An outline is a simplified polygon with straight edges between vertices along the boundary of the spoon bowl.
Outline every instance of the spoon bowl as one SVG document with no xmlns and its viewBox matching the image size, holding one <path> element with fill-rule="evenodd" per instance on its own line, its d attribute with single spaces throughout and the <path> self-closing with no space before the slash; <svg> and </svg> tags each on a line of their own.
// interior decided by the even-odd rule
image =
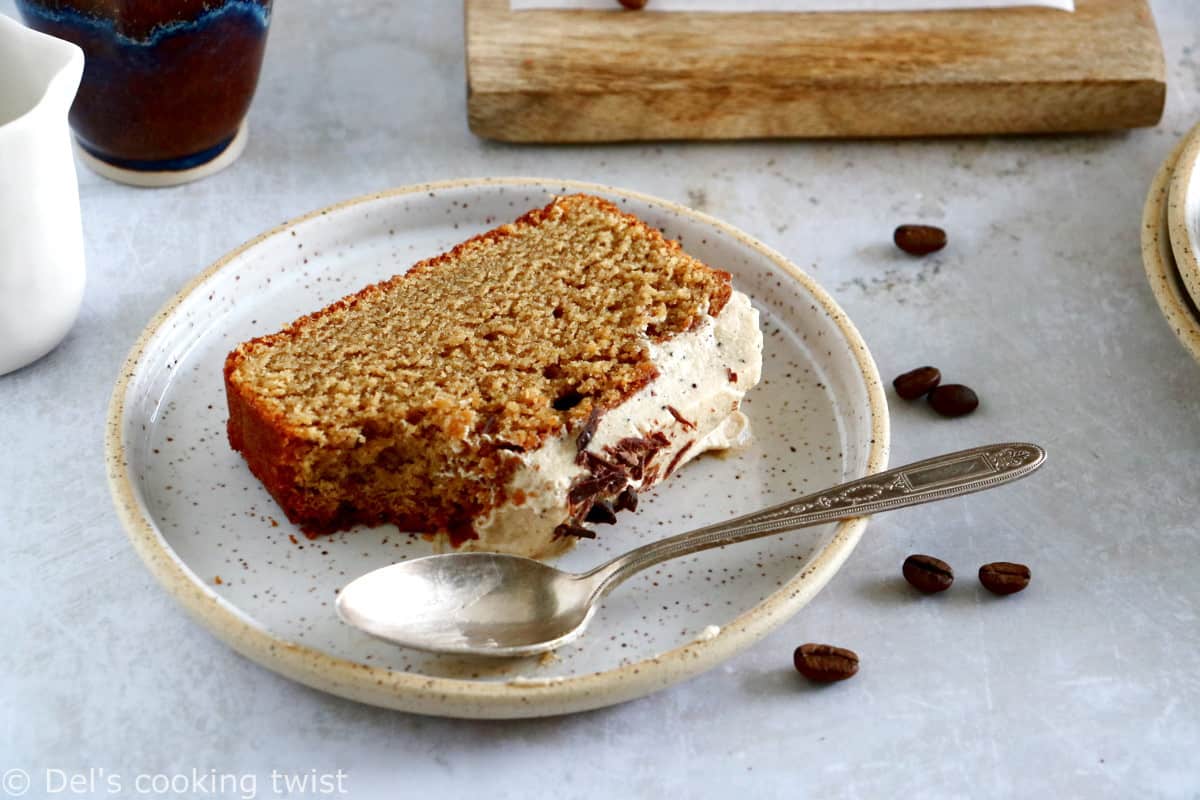
<svg viewBox="0 0 1200 800">
<path fill-rule="evenodd" d="M 469 552 L 422 557 L 375 570 L 351 582 L 338 595 L 336 606 L 339 616 L 347 623 L 383 639 L 406 646 L 445 653 L 519 656 L 540 652 L 565 644 L 582 633 L 597 606 L 588 602 L 593 583 L 532 559 L 504 554 Z"/>
<path fill-rule="evenodd" d="M 920 504 L 991 488 L 1031 474 L 1043 464 L 1046 452 L 1036 445 L 1010 442 L 955 452 L 849 482 L 780 505 L 641 546 L 582 575 L 567 573 L 532 559 L 503 554 L 467 552 L 430 556 L 383 567 L 354 580 L 339 593 L 336 608 L 343 621 L 368 633 L 403 646 L 450 654 L 515 657 L 550 651 L 581 636 L 602 598 L 623 581 L 654 564 L 696 552 L 813 525 Z"/>
</svg>

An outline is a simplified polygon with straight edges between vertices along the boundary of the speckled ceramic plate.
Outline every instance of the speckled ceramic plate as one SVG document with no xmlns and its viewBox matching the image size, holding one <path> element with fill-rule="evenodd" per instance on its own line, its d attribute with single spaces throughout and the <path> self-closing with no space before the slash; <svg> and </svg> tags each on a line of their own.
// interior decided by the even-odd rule
<svg viewBox="0 0 1200 800">
<path fill-rule="evenodd" d="M 1200 124 L 1192 129 L 1184 139 L 1175 162 L 1168 185 L 1166 222 L 1176 267 L 1191 301 L 1194 305 L 1200 297 Z"/>
<path fill-rule="evenodd" d="M 1168 217 L 1168 201 L 1172 180 L 1179 157 L 1189 141 L 1186 137 L 1164 162 L 1151 185 L 1144 209 L 1141 240 L 1143 263 L 1150 285 L 1160 309 L 1177 338 L 1195 359 L 1200 361 L 1200 312 L 1188 292 L 1178 268 L 1169 230 Z"/>
<path fill-rule="evenodd" d="M 391 528 L 363 529 L 310 541 L 291 525 L 226 442 L 222 366 L 225 354 L 242 340 L 275 330 L 288 321 L 550 200 L 553 195 L 581 191 L 603 195 L 663 230 L 701 260 L 728 270 L 761 311 L 765 338 L 764 379 L 744 403 L 756 431 L 753 446 L 730 457 L 704 456 L 647 497 L 639 510 L 557 560 L 565 568 L 583 570 L 645 541 L 779 502 L 885 466 L 889 436 L 886 402 L 869 351 L 846 316 L 815 283 L 780 255 L 723 223 L 665 201 L 603 186 L 531 179 L 493 179 L 414 186 L 348 201 L 285 224 L 229 254 L 190 283 L 152 320 L 131 353 L 114 391 L 107 432 L 108 471 L 117 509 L 133 543 L 153 574 L 199 622 L 251 660 L 313 687 L 380 706 L 443 716 L 508 717 L 560 714 L 630 700 L 699 673 L 746 647 L 800 609 L 835 573 L 864 531 L 864 519 L 811 529 L 668 562 L 623 586 L 608 599 L 583 639 L 550 658 L 501 661 L 440 657 L 391 646 L 340 623 L 333 610 L 336 590 L 373 568 L 429 553 L 429 544 Z"/>
</svg>

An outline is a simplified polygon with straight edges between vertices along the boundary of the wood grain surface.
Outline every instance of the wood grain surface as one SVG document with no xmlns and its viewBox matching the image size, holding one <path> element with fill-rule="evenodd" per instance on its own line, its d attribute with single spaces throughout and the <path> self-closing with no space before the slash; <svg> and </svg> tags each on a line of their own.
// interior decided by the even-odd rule
<svg viewBox="0 0 1200 800">
<path fill-rule="evenodd" d="M 576 142 L 656 139 L 718 139 L 780 137 L 883 137 L 1108 130 L 1153 125 L 1160 119 L 1165 99 L 1164 57 L 1147 0 L 1078 0 L 1076 13 L 1034 8 L 912 13 L 729 14 L 580 11 L 510 11 L 508 0 L 465 0 L 469 120 L 472 130 L 482 137 L 521 142 Z"/>
</svg>

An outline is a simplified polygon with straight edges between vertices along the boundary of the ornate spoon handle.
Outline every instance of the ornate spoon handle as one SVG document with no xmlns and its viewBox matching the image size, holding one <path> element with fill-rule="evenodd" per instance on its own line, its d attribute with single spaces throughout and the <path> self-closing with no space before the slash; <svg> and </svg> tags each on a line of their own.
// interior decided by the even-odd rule
<svg viewBox="0 0 1200 800">
<path fill-rule="evenodd" d="M 602 596 L 629 577 L 655 564 L 691 553 L 827 522 L 872 514 L 980 491 L 1027 476 L 1040 467 L 1047 456 L 1040 446 L 1024 443 L 1005 443 L 964 450 L 921 461 L 841 484 L 831 488 L 737 518 L 647 544 L 596 568 L 582 577 L 595 582 L 597 596 Z"/>
</svg>

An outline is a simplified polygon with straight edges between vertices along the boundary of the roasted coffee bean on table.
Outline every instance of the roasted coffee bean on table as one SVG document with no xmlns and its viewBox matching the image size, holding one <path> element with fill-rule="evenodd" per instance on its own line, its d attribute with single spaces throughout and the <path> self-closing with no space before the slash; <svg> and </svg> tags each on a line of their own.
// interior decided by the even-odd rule
<svg viewBox="0 0 1200 800">
<path fill-rule="evenodd" d="M 979 567 L 979 579 L 983 586 L 991 592 L 998 595 L 1007 595 L 1022 591 L 1027 587 L 1031 579 L 1031 573 L 1028 566 L 1021 564 L 1009 562 L 993 562 Z"/>
<path fill-rule="evenodd" d="M 829 683 L 848 679 L 858 672 L 859 660 L 857 654 L 850 650 L 825 644 L 807 643 L 797 648 L 794 653 L 794 665 L 796 670 L 811 681 L 822 683 Z"/>
<path fill-rule="evenodd" d="M 967 386 L 959 384 L 944 384 L 938 386 L 929 393 L 928 400 L 931 407 L 939 414 L 946 417 L 956 417 L 963 416 L 972 412 L 979 406 L 979 400 L 977 394 Z"/>
<path fill-rule="evenodd" d="M 935 226 L 906 224 L 896 228 L 893 237 L 896 246 L 910 255 L 923 256 L 940 250 L 946 246 L 947 238 L 945 231 Z"/>
<path fill-rule="evenodd" d="M 902 374 L 893 380 L 893 386 L 898 395 L 905 400 L 914 400 L 926 394 L 935 388 L 940 383 L 941 373 L 937 368 L 930 366 L 923 366 Z"/>
<path fill-rule="evenodd" d="M 902 573 L 906 581 L 921 593 L 930 594 L 946 591 L 953 584 L 954 578 L 952 569 L 946 562 L 931 556 L 919 554 L 915 554 L 907 557 L 902 566 Z"/>
</svg>

